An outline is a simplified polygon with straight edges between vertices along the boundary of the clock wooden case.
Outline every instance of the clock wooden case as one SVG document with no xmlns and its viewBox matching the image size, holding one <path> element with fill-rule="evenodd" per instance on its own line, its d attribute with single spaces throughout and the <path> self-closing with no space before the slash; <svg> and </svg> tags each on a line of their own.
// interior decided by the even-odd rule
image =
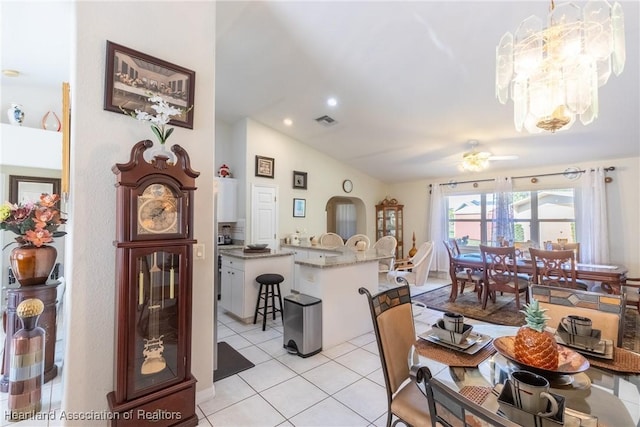
<svg viewBox="0 0 640 427">
<path fill-rule="evenodd" d="M 138 142 L 132 149 L 129 162 L 115 165 L 112 170 L 116 176 L 117 199 L 116 246 L 116 288 L 115 389 L 106 396 L 113 415 L 112 426 L 195 426 L 198 422 L 195 406 L 195 379 L 191 373 L 192 247 L 196 242 L 193 238 L 193 196 L 196 189 L 195 180 L 199 173 L 192 170 L 187 152 L 178 145 L 171 146 L 176 158 L 175 164 L 169 163 L 168 155 L 158 154 L 149 162 L 144 159 L 144 152 L 154 145 L 150 140 Z"/>
</svg>

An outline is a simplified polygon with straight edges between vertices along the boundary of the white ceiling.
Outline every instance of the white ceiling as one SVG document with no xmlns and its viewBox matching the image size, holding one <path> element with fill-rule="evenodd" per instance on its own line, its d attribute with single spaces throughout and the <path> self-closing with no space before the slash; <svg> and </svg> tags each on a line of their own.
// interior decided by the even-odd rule
<svg viewBox="0 0 640 427">
<path fill-rule="evenodd" d="M 553 134 L 531 135 L 514 131 L 512 102 L 502 106 L 494 97 L 494 59 L 496 43 L 505 31 L 515 31 L 520 22 L 530 15 L 544 16 L 549 2 L 492 1 L 352 2 L 267 1 L 244 2 L 217 2 L 216 117 L 231 124 L 247 116 L 386 182 L 458 175 L 461 154 L 469 149 L 468 140 L 480 140 L 479 149 L 501 156 L 517 155 L 520 159 L 491 162 L 492 171 L 551 164 L 579 164 L 584 161 L 640 155 L 639 24 L 640 12 L 639 1 L 623 1 L 627 50 L 625 71 L 600 88 L 600 117 L 588 127 L 577 123 L 570 130 Z M 1 66 L 22 71 L 20 79 L 1 78 L 2 88 L 10 85 L 49 86 L 59 90 L 60 82 L 70 80 L 70 30 L 73 26 L 70 2 L 44 2 L 2 1 L 0 7 L 2 30 Z M 338 122 L 329 128 L 320 125 L 313 119 L 327 114 Z M 330 109 L 325 103 L 328 96 L 338 97 L 339 105 Z M 284 116 L 295 121 L 292 127 L 283 126 Z"/>
<path fill-rule="evenodd" d="M 627 61 L 624 72 L 600 89 L 600 117 L 588 127 L 577 122 L 569 131 L 532 135 L 515 131 L 513 120 L 513 104 L 501 105 L 494 96 L 495 48 L 504 31 L 514 32 L 521 21 L 533 14 L 545 16 L 549 2 L 494 1 L 350 2 L 220 2 L 217 8 L 216 112 L 218 118 L 231 123 L 244 117 L 250 117 L 386 182 L 398 182 L 422 178 L 458 175 L 462 153 L 470 149 L 468 140 L 480 140 L 479 149 L 501 156 L 517 155 L 520 159 L 491 162 L 492 171 L 550 164 L 578 164 L 582 161 L 640 155 L 639 61 L 638 2 L 622 2 L 625 18 Z M 328 129 L 313 120 L 326 114 L 338 122 Z M 338 97 L 339 105 L 335 108 L 326 107 L 325 100 L 330 96 Z M 287 128 L 282 120 L 289 116 L 295 123 Z"/>
</svg>

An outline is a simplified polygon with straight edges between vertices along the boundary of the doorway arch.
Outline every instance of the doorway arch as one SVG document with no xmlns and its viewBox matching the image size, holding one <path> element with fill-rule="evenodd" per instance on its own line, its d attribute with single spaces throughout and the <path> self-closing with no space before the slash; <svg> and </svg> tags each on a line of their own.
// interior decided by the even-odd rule
<svg viewBox="0 0 640 427">
<path fill-rule="evenodd" d="M 325 207 L 326 215 L 326 228 L 327 232 L 333 232 L 339 234 L 345 240 L 355 234 L 366 234 L 367 227 L 366 216 L 366 207 L 363 201 L 356 197 L 333 196 L 328 200 Z M 343 217 L 339 220 L 339 215 Z M 349 224 L 345 224 L 346 220 Z"/>
</svg>

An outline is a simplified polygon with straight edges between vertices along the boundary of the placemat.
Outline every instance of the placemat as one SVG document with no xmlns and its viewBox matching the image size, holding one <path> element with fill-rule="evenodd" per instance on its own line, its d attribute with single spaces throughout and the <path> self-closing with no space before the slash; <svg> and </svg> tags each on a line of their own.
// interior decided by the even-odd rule
<svg viewBox="0 0 640 427">
<path fill-rule="evenodd" d="M 486 399 L 492 392 L 492 387 L 484 386 L 463 386 L 459 391 L 459 393 L 468 399 L 479 405 L 482 405 Z"/>
<path fill-rule="evenodd" d="M 476 367 L 487 358 L 496 352 L 492 342 L 486 345 L 483 349 L 472 355 L 467 354 L 459 351 L 448 349 L 437 344 L 424 340 L 420 339 L 415 342 L 415 347 L 419 354 L 426 357 L 448 365 L 452 367 Z"/>
<path fill-rule="evenodd" d="M 589 359 L 590 365 L 603 368 L 618 372 L 631 373 L 640 373 L 640 354 L 622 348 L 614 347 L 614 358 L 609 360 L 590 356 L 587 354 L 584 355 Z"/>
</svg>

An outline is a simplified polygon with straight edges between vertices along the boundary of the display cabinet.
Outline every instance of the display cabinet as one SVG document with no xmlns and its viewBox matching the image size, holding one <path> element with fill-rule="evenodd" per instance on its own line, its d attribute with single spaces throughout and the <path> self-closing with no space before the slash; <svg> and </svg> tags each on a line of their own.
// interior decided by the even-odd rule
<svg viewBox="0 0 640 427">
<path fill-rule="evenodd" d="M 388 235 L 395 237 L 397 241 L 396 255 L 396 259 L 400 259 L 404 257 L 403 252 L 403 205 L 399 204 L 396 199 L 389 199 L 385 198 L 380 204 L 376 205 L 376 240 Z"/>
</svg>

